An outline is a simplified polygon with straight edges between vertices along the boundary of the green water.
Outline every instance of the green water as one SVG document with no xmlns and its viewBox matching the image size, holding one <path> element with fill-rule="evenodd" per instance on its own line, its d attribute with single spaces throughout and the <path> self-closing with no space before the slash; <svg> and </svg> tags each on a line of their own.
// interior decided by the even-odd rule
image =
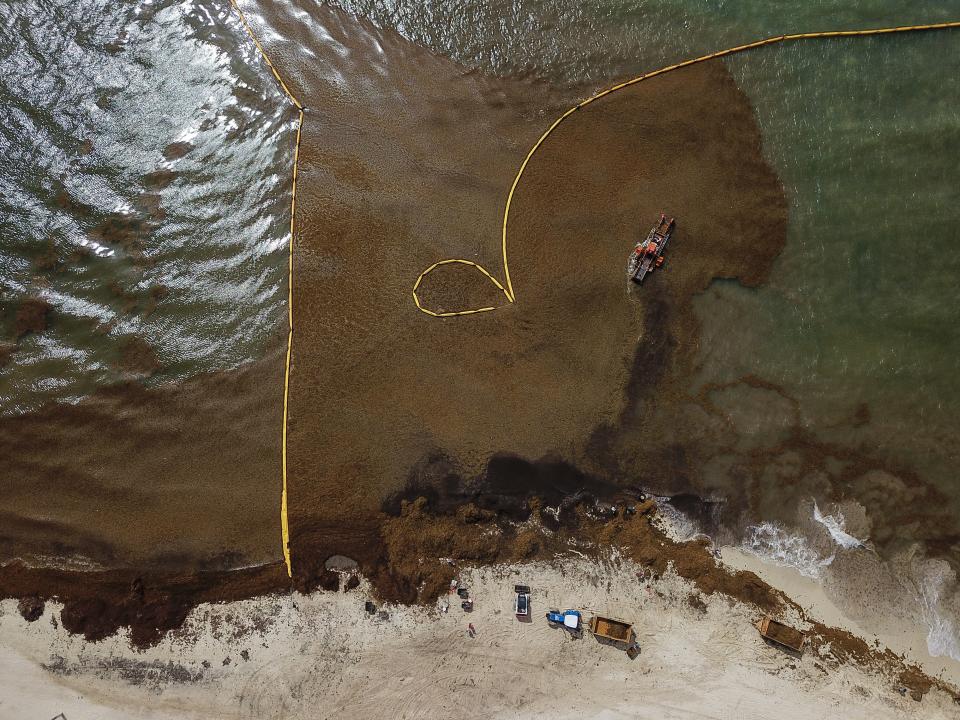
<svg viewBox="0 0 960 720">
<path fill-rule="evenodd" d="M 960 331 L 958 327 L 960 254 L 960 211 L 955 204 L 960 142 L 960 35 L 946 33 L 789 46 L 730 61 L 737 79 L 753 99 L 764 137 L 765 150 L 784 182 L 790 202 L 789 240 L 768 285 L 754 293 L 731 283 L 721 285 L 700 303 L 701 317 L 715 338 L 728 333 L 729 341 L 706 374 L 731 376 L 755 368 L 802 399 L 806 420 L 818 430 L 865 402 L 871 409 L 872 440 L 888 454 L 909 460 L 953 498 L 960 411 Z M 723 318 L 726 328 L 711 324 L 711 317 Z"/>
</svg>

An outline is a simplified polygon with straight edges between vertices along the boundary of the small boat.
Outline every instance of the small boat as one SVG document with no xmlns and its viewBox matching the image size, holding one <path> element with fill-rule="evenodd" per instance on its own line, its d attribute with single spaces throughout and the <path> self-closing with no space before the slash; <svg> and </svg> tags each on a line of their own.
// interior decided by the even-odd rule
<svg viewBox="0 0 960 720">
<path fill-rule="evenodd" d="M 638 243 L 628 259 L 627 268 L 628 277 L 639 284 L 643 282 L 646 275 L 664 264 L 665 260 L 663 253 L 675 227 L 675 218 L 668 218 L 661 212 L 658 224 L 652 228 L 645 239 Z"/>
</svg>

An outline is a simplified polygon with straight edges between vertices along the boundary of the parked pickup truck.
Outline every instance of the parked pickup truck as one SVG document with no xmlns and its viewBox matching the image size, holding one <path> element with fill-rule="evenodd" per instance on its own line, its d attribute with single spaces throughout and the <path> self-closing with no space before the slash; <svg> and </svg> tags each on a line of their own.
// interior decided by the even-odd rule
<svg viewBox="0 0 960 720">
<path fill-rule="evenodd" d="M 620 620 L 599 616 L 594 616 L 590 621 L 589 628 L 591 633 L 598 637 L 601 637 L 615 642 L 630 645 L 634 642 L 634 632 L 631 624 Z"/>
<path fill-rule="evenodd" d="M 515 615 L 519 618 L 525 618 L 529 615 L 530 609 L 530 595 L 531 591 L 529 586 L 523 585 L 515 585 Z"/>
</svg>

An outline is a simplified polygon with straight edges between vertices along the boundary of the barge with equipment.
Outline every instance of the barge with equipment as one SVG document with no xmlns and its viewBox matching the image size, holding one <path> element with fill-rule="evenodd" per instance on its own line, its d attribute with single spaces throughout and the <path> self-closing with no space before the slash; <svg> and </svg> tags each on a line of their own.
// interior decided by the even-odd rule
<svg viewBox="0 0 960 720">
<path fill-rule="evenodd" d="M 664 252 L 675 228 L 675 220 L 661 213 L 658 224 L 652 228 L 645 239 L 638 243 L 628 259 L 627 268 L 628 277 L 636 283 L 641 284 L 648 273 L 652 272 L 663 265 L 665 261 Z"/>
</svg>

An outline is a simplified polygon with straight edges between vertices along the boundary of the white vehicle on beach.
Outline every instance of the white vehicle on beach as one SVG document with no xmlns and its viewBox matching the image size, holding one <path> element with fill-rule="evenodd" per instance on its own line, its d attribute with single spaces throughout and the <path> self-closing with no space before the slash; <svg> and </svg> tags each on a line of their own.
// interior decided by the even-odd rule
<svg viewBox="0 0 960 720">
<path fill-rule="evenodd" d="M 530 590 L 529 586 L 523 585 L 515 585 L 515 615 L 519 618 L 526 618 L 530 612 Z"/>
</svg>

